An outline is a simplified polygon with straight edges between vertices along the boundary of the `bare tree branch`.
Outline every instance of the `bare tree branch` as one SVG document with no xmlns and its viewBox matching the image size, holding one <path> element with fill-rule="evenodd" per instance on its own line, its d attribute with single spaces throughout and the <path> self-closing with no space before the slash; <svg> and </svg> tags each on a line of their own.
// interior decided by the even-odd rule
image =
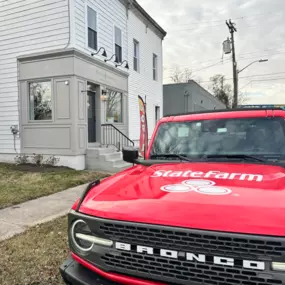
<svg viewBox="0 0 285 285">
<path fill-rule="evenodd" d="M 175 83 L 186 83 L 190 80 L 192 79 L 192 71 L 190 69 L 186 68 L 182 70 L 180 68 L 176 68 L 173 73 L 171 77 L 171 80 Z"/>
</svg>

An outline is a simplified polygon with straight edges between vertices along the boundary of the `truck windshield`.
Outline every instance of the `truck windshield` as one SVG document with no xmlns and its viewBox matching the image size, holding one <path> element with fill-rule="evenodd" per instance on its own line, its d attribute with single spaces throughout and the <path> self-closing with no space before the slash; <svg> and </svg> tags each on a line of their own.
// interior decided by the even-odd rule
<svg viewBox="0 0 285 285">
<path fill-rule="evenodd" d="M 234 157 L 239 158 L 249 156 L 263 160 L 274 160 L 278 161 L 285 158 L 285 123 L 284 118 L 277 117 L 271 118 L 246 118 L 222 119 L 195 121 L 172 122 L 162 123 L 158 129 L 152 145 L 150 153 L 150 159 L 160 159 L 164 156 L 169 157 L 176 154 L 189 158 L 213 158 L 217 159 Z"/>
</svg>

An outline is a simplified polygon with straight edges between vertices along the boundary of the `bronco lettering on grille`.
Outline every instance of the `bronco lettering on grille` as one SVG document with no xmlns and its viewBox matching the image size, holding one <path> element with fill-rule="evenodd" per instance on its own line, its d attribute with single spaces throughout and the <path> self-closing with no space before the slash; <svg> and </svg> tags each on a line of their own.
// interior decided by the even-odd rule
<svg viewBox="0 0 285 285">
<path fill-rule="evenodd" d="M 165 249 L 158 249 L 150 247 L 137 245 L 132 245 L 127 243 L 115 242 L 115 248 L 119 250 L 126 251 L 135 251 L 138 253 L 142 253 L 150 255 L 154 255 L 155 253 L 162 257 L 170 258 L 175 259 L 183 259 L 189 261 L 203 263 L 211 262 L 212 263 L 218 265 L 233 267 L 237 265 L 237 264 L 241 265 L 244 269 L 261 270 L 261 271 L 265 270 L 265 262 L 260 261 L 244 260 L 237 260 L 233 258 L 226 257 L 220 256 L 207 256 L 203 254 L 198 254 L 187 252 L 178 251 Z"/>
</svg>

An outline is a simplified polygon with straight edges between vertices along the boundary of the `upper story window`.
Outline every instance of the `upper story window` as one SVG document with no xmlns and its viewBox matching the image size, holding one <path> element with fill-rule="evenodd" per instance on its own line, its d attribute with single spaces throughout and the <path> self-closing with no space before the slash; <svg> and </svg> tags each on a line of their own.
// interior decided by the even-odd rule
<svg viewBox="0 0 285 285">
<path fill-rule="evenodd" d="M 139 71 L 139 42 L 134 39 L 133 43 L 134 47 L 133 65 L 133 67 L 135 71 Z"/>
<path fill-rule="evenodd" d="M 122 61 L 122 34 L 121 29 L 120 29 L 117 27 L 115 27 L 115 51 L 116 57 L 118 62 L 121 63 Z"/>
<path fill-rule="evenodd" d="M 52 120 L 52 106 L 51 81 L 45 81 L 47 82 L 42 81 L 44 82 L 33 82 L 29 83 L 29 119 L 33 121 L 48 120 Z"/>
<path fill-rule="evenodd" d="M 157 81 L 158 80 L 157 69 L 157 55 L 155 54 L 153 54 L 153 80 Z"/>
<path fill-rule="evenodd" d="M 87 16 L 88 18 L 88 47 L 93 49 L 96 50 L 97 50 L 97 13 L 93 9 L 88 6 L 87 8 L 88 10 Z"/>
</svg>

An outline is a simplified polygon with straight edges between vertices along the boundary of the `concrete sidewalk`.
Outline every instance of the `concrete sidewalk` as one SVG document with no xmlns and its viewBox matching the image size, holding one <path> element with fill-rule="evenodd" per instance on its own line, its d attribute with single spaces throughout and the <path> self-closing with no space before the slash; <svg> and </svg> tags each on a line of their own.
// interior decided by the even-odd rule
<svg viewBox="0 0 285 285">
<path fill-rule="evenodd" d="M 13 206 L 0 210 L 0 241 L 7 239 L 15 235 L 26 231 L 29 227 L 49 221 L 62 216 L 66 215 L 77 198 L 79 198 L 84 190 L 88 184 L 84 184 L 61 192 L 29 201 Z"/>
</svg>

